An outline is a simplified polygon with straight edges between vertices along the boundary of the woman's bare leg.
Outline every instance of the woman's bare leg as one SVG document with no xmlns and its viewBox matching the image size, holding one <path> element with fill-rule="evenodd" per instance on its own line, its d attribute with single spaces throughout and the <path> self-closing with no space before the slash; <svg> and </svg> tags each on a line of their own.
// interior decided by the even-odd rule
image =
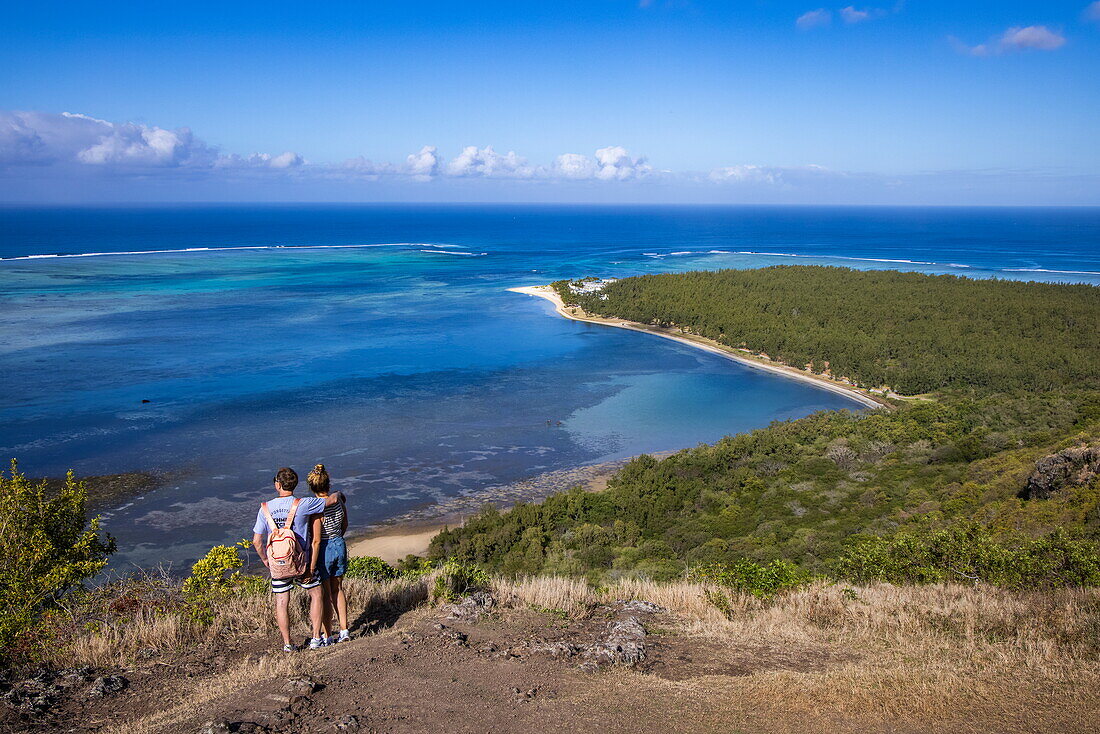
<svg viewBox="0 0 1100 734">
<path fill-rule="evenodd" d="M 332 584 L 331 588 L 332 592 L 331 597 L 335 605 L 340 625 L 340 629 L 344 630 L 348 629 L 348 620 L 346 595 L 342 584 L 343 576 L 333 576 L 328 581 Z"/>
<path fill-rule="evenodd" d="M 331 623 L 333 611 L 333 607 L 331 587 L 331 577 L 323 580 L 321 585 L 322 591 L 323 603 L 322 618 L 321 623 L 322 631 L 326 639 L 332 635 Z"/>
</svg>

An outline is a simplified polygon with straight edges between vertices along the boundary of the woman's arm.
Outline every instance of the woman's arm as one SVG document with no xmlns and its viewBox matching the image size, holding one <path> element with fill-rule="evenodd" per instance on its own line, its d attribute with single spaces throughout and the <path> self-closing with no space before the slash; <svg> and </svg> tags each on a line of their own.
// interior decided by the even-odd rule
<svg viewBox="0 0 1100 734">
<path fill-rule="evenodd" d="M 343 536 L 346 532 L 348 527 L 348 515 L 346 502 L 345 500 L 344 507 L 344 511 L 342 521 L 341 535 Z"/>
<path fill-rule="evenodd" d="M 311 539 L 311 560 L 307 574 L 310 580 L 315 575 L 320 563 L 320 555 L 322 523 L 322 516 L 319 514 L 310 515 Z"/>
</svg>

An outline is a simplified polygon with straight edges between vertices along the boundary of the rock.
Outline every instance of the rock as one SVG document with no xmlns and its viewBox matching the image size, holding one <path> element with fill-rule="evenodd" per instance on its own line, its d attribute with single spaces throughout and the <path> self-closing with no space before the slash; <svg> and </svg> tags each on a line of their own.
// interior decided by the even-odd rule
<svg viewBox="0 0 1100 734">
<path fill-rule="evenodd" d="M 580 654 L 583 650 L 580 646 L 570 642 L 564 641 L 551 642 L 541 641 L 532 641 L 528 643 L 530 652 L 538 654 L 547 654 L 555 658 L 566 659 L 574 657 Z"/>
<path fill-rule="evenodd" d="M 643 613 L 660 613 L 668 610 L 651 602 L 640 600 L 633 600 L 627 601 L 623 600 L 619 600 L 615 603 L 622 610 L 626 612 Z"/>
<path fill-rule="evenodd" d="M 268 727 L 255 722 L 241 722 L 236 725 L 235 730 L 238 734 L 267 734 L 271 731 Z"/>
<path fill-rule="evenodd" d="M 293 696 L 308 696 L 317 690 L 320 686 L 318 682 L 310 676 L 306 675 L 294 676 L 287 679 L 284 690 Z"/>
<path fill-rule="evenodd" d="M 645 658 L 645 641 L 646 631 L 637 617 L 632 616 L 621 620 L 608 623 L 606 633 L 584 653 L 584 657 L 599 666 L 624 664 L 632 666 Z"/>
<path fill-rule="evenodd" d="M 455 620 L 476 621 L 484 614 L 490 611 L 496 604 L 496 599 L 490 594 L 486 592 L 476 592 L 457 603 L 444 605 L 442 610 L 448 613 L 448 619 Z"/>
<path fill-rule="evenodd" d="M 140 649 L 136 653 L 136 657 L 140 659 L 150 659 L 157 656 L 160 652 L 154 647 L 148 647 Z"/>
<path fill-rule="evenodd" d="M 512 697 L 514 701 L 521 702 L 529 701 L 537 695 L 538 689 L 534 688 L 524 691 L 517 687 L 512 687 Z"/>
<path fill-rule="evenodd" d="M 347 715 L 333 722 L 332 726 L 335 731 L 345 732 L 355 732 L 360 730 L 361 726 L 358 716 L 353 715 Z"/>
<path fill-rule="evenodd" d="M 1020 494 L 1027 499 L 1048 499 L 1056 492 L 1067 487 L 1084 485 L 1093 480 L 1100 472 L 1100 445 L 1080 445 L 1041 458 L 1036 464 L 1035 469 L 1028 478 L 1026 486 Z"/>
<path fill-rule="evenodd" d="M 228 734 L 231 730 L 228 722 L 224 720 L 211 720 L 203 724 L 199 729 L 197 734 Z"/>
<path fill-rule="evenodd" d="M 88 691 L 88 695 L 92 697 L 102 697 L 116 693 L 126 688 L 128 684 L 128 680 L 121 676 L 113 675 L 115 676 L 103 676 L 96 678 Z"/>
</svg>

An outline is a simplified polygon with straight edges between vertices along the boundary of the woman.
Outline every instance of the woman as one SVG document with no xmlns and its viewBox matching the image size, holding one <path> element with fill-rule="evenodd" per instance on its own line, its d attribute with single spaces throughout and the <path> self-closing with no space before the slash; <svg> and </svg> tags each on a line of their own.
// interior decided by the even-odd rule
<svg viewBox="0 0 1100 734">
<path fill-rule="evenodd" d="M 326 500 L 325 508 L 320 520 L 320 535 L 321 541 L 319 574 L 324 590 L 324 611 L 323 615 L 326 639 L 326 644 L 335 644 L 350 640 L 347 617 L 347 602 L 342 583 L 347 566 L 347 548 L 343 537 L 348 525 L 345 497 L 340 491 L 330 495 L 330 478 L 323 464 L 317 464 L 307 476 L 308 486 L 315 495 Z M 330 634 L 334 606 L 339 619 L 340 629 L 338 637 Z"/>
</svg>

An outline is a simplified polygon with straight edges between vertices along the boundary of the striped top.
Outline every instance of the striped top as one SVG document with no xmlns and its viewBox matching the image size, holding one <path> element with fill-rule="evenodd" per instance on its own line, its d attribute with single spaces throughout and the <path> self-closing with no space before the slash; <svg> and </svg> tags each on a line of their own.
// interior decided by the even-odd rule
<svg viewBox="0 0 1100 734">
<path fill-rule="evenodd" d="M 325 507 L 322 517 L 321 539 L 327 539 L 341 537 L 343 536 L 343 525 L 346 515 L 345 502 L 341 500 Z"/>
</svg>

